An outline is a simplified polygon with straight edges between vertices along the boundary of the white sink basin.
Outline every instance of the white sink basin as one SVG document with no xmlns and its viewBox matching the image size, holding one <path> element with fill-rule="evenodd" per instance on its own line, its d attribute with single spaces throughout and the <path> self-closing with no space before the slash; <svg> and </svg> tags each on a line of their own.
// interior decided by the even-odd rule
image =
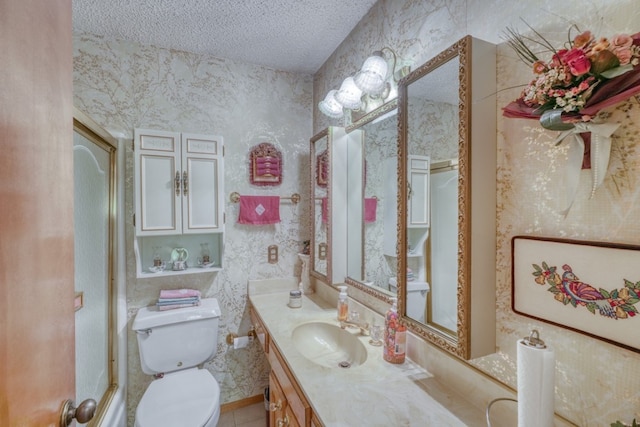
<svg viewBox="0 0 640 427">
<path fill-rule="evenodd" d="M 366 349 L 362 342 L 354 335 L 347 331 L 342 329 L 337 325 L 321 322 L 312 322 L 299 325 L 292 331 L 292 339 L 297 350 L 304 356 L 311 361 L 322 366 L 334 368 L 335 367 L 347 368 L 357 366 L 365 362 L 367 355 Z"/>
</svg>

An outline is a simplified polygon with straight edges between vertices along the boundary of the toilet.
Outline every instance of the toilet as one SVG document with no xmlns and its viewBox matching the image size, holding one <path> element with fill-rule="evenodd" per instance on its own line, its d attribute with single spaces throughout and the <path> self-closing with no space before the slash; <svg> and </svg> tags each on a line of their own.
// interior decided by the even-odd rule
<svg viewBox="0 0 640 427">
<path fill-rule="evenodd" d="M 430 289 L 428 282 L 418 281 L 407 281 L 407 298 L 406 311 L 407 316 L 418 321 L 418 322 L 425 323 L 425 314 L 427 295 Z M 389 286 L 391 291 L 397 295 L 397 280 L 394 276 L 389 279 Z"/>
<path fill-rule="evenodd" d="M 217 348 L 217 339 L 220 311 L 218 301 L 214 298 L 201 299 L 200 306 L 161 311 L 154 307 L 144 307 L 139 310 L 134 320 L 132 328 L 136 333 L 143 372 L 156 377 L 147 388 L 136 409 L 135 418 L 135 427 L 213 427 L 217 425 L 220 414 L 220 386 L 209 371 L 197 367 L 214 356 Z"/>
</svg>

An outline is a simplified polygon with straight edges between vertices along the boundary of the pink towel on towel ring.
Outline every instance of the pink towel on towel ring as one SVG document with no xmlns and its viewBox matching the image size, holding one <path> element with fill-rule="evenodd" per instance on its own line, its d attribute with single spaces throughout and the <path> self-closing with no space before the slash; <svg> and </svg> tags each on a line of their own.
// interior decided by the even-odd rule
<svg viewBox="0 0 640 427">
<path fill-rule="evenodd" d="M 238 223 L 243 224 L 258 225 L 275 224 L 280 222 L 280 215 L 279 210 L 280 204 L 280 200 L 279 196 L 240 196 L 240 202 Z"/>
<path fill-rule="evenodd" d="M 376 221 L 377 198 L 373 197 L 374 198 L 365 198 L 364 203 L 364 219 L 365 223 L 370 223 Z"/>
</svg>

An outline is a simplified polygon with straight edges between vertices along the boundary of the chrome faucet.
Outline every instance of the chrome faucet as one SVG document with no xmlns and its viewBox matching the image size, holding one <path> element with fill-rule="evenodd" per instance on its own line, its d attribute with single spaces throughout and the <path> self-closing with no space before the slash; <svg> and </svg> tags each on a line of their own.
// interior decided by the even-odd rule
<svg viewBox="0 0 640 427">
<path fill-rule="evenodd" d="M 365 336 L 369 336 L 370 334 L 369 324 L 366 322 L 360 322 L 358 313 L 354 313 L 357 315 L 353 315 L 353 313 L 350 313 L 349 319 L 345 321 L 340 321 L 340 328 L 345 329 L 348 327 L 359 328 L 361 335 Z"/>
</svg>

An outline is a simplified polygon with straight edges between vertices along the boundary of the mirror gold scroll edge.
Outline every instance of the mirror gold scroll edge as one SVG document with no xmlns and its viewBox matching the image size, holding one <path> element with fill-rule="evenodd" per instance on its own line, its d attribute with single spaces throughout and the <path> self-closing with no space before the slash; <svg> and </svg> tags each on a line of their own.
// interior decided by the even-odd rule
<svg viewBox="0 0 640 427">
<path fill-rule="evenodd" d="M 315 152 L 315 143 L 323 138 L 328 138 L 329 134 L 329 128 L 325 128 L 310 138 L 310 185 L 310 192 L 312 205 L 310 211 L 312 216 L 311 227 L 311 233 L 310 258 L 310 276 L 316 279 L 316 283 L 328 283 L 328 274 L 323 274 L 317 271 L 316 266 L 316 248 L 317 244 L 315 236 L 316 235 L 315 206 L 315 197 L 316 176 L 315 176 L 317 164 Z"/>
<path fill-rule="evenodd" d="M 346 126 L 346 132 L 349 133 L 364 126 L 369 123 L 396 109 L 398 105 L 398 98 L 394 98 L 393 100 L 387 102 L 381 106 L 367 114 L 361 117 L 350 125 Z"/>
<path fill-rule="evenodd" d="M 457 56 L 459 60 L 459 112 L 460 122 L 458 131 L 459 145 L 458 249 L 460 254 L 458 258 L 457 317 L 457 334 L 450 336 L 435 328 L 418 322 L 406 316 L 407 303 L 406 275 L 398 275 L 399 310 L 402 322 L 413 332 L 446 351 L 464 360 L 495 352 L 495 341 L 484 343 L 478 342 L 491 336 L 472 335 L 471 324 L 476 325 L 475 329 L 492 329 L 495 338 L 495 305 L 485 303 L 486 307 L 477 307 L 471 299 L 472 290 L 475 297 L 481 289 L 495 298 L 495 252 L 482 260 L 488 264 L 484 269 L 482 277 L 475 277 L 477 263 L 470 252 L 479 245 L 471 246 L 472 222 L 477 227 L 488 226 L 495 240 L 495 209 L 489 216 L 493 215 L 493 226 L 486 220 L 476 220 L 476 212 L 471 210 L 472 172 L 483 169 L 480 164 L 472 171 L 471 145 L 472 134 L 483 145 L 482 150 L 495 145 L 495 97 L 493 106 L 487 106 L 487 97 L 483 100 L 476 97 L 472 100 L 472 65 L 475 61 L 472 45 L 478 42 L 486 55 L 486 46 L 492 46 L 492 54 L 479 63 L 478 72 L 495 76 L 495 45 L 466 36 L 415 70 L 400 81 L 399 86 L 398 126 L 399 130 L 398 145 L 398 180 L 400 184 L 398 195 L 398 271 L 406 271 L 407 265 L 406 249 L 407 243 L 407 202 L 407 195 L 408 115 L 408 86 Z M 490 134 L 492 127 L 482 127 L 477 136 L 472 127 L 472 108 L 479 108 L 483 119 L 493 124 L 493 134 Z M 474 319 L 491 319 L 477 314 L 488 310 L 493 312 L 493 321 L 479 328 Z M 495 167 L 478 179 L 489 183 L 492 174 L 495 194 Z M 471 290 L 471 276 L 472 272 L 475 286 Z M 473 346 L 478 346 L 482 351 L 473 351 Z M 491 152 L 495 158 L 495 147 Z"/>
</svg>

